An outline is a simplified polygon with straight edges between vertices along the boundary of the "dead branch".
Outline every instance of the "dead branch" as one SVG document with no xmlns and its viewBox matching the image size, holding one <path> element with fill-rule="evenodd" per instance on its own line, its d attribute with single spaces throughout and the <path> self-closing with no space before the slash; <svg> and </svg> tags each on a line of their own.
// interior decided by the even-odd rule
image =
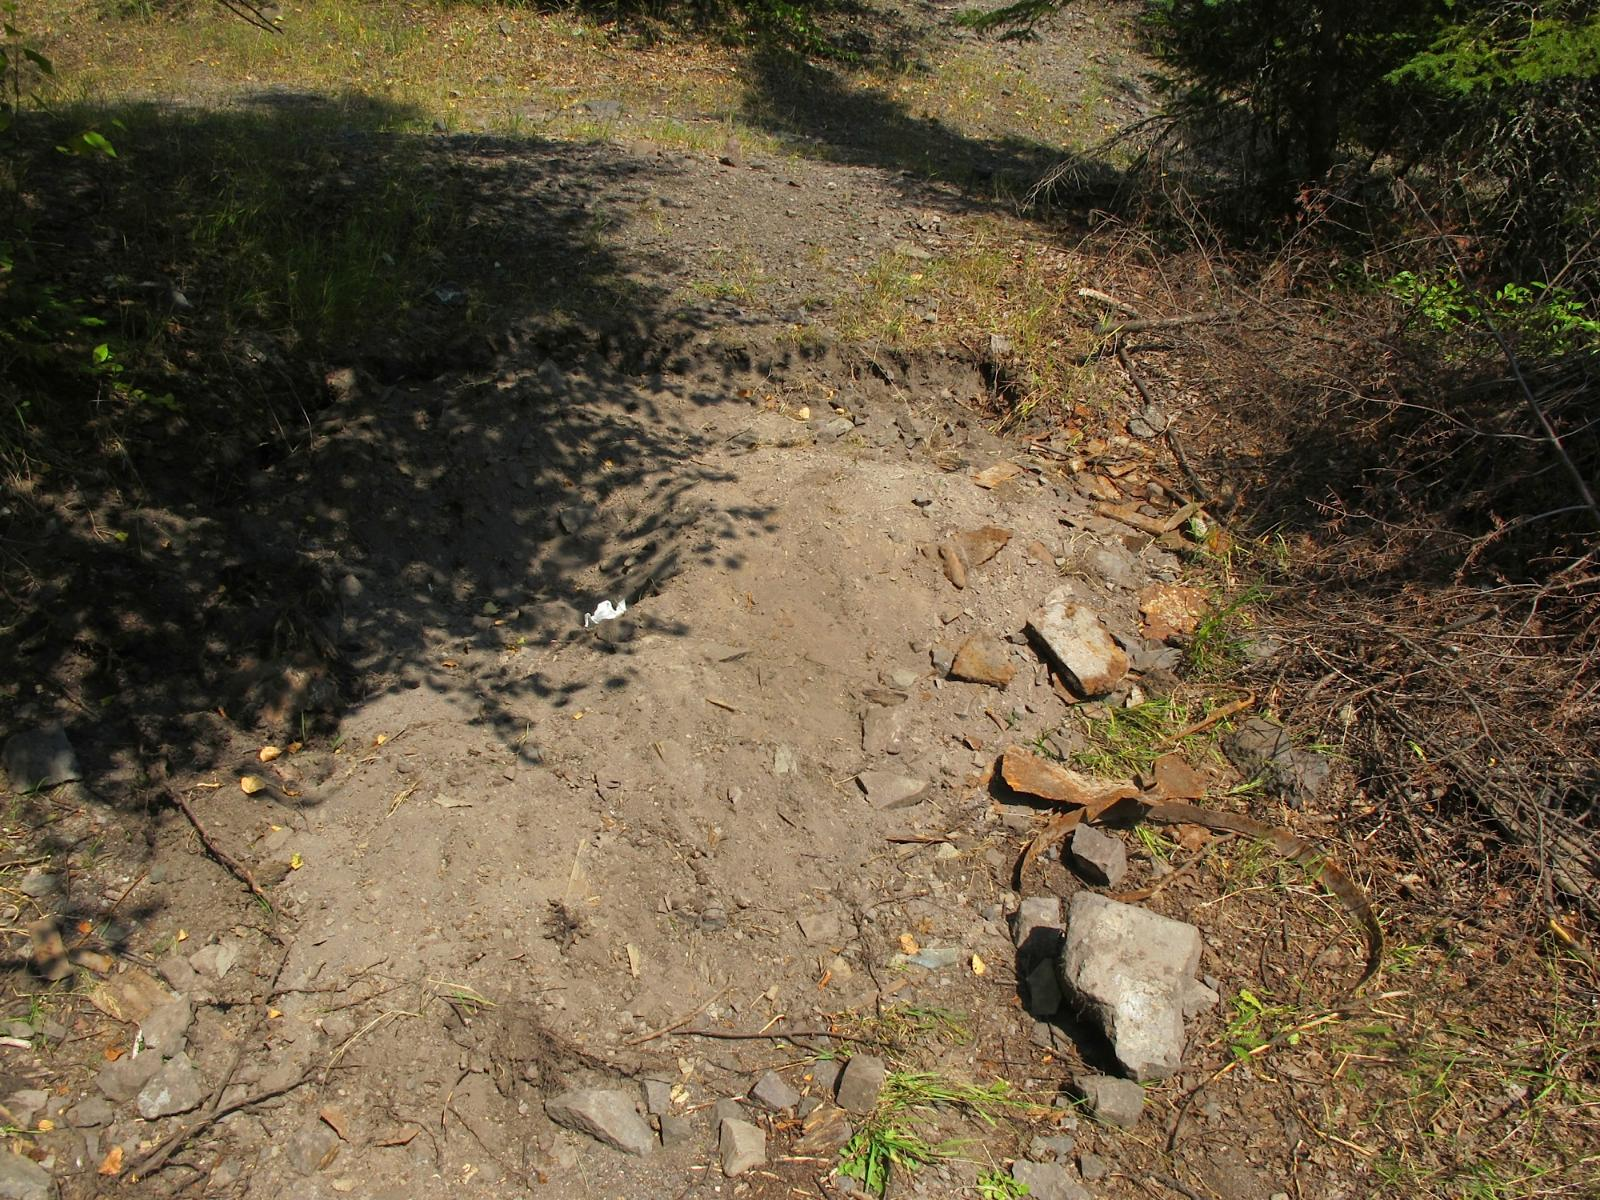
<svg viewBox="0 0 1600 1200">
<path fill-rule="evenodd" d="M 183 814 L 192 825 L 208 853 L 244 883 L 252 894 L 262 901 L 269 909 L 274 911 L 271 900 L 256 882 L 246 866 L 224 850 L 216 843 L 189 804 L 177 792 L 167 791 L 166 796 Z"/>
</svg>

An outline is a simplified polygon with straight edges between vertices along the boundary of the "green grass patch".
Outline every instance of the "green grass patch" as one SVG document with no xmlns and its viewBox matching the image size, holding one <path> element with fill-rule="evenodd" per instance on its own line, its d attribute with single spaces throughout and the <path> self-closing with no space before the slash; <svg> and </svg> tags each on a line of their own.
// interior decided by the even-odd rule
<svg viewBox="0 0 1600 1200">
<path fill-rule="evenodd" d="M 1108 777 L 1127 777 L 1150 770 L 1156 759 L 1175 748 L 1171 740 L 1191 721 L 1188 706 L 1170 698 L 1153 698 L 1125 708 L 1102 706 L 1097 713 L 1079 713 L 1083 735 L 1088 745 L 1071 756 L 1071 764 L 1096 775 Z"/>
</svg>

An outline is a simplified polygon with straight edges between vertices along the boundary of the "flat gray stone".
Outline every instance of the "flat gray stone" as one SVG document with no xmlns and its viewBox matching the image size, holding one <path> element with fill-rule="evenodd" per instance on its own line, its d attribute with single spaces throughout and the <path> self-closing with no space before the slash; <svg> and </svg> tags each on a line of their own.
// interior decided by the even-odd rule
<svg viewBox="0 0 1600 1200">
<path fill-rule="evenodd" d="M 28 1158 L 10 1151 L 2 1151 L 0 1155 L 0 1197 L 4 1200 L 52 1200 L 55 1194 L 51 1173 Z"/>
<path fill-rule="evenodd" d="M 1029 1144 L 1028 1152 L 1029 1158 L 1037 1162 L 1057 1161 L 1064 1162 L 1070 1158 L 1075 1148 L 1075 1137 L 1069 1134 L 1051 1136 L 1035 1136 Z"/>
<path fill-rule="evenodd" d="M 1097 886 L 1115 886 L 1126 874 L 1128 865 L 1126 847 L 1120 839 L 1086 824 L 1080 824 L 1073 832 L 1069 845 L 1069 852 L 1073 866 L 1084 879 Z"/>
<path fill-rule="evenodd" d="M 1112 1076 L 1098 1075 L 1078 1078 L 1077 1083 L 1078 1092 L 1084 1097 L 1089 1112 L 1098 1121 L 1116 1127 L 1130 1129 L 1137 1124 L 1144 1105 L 1144 1089 L 1136 1082 Z"/>
<path fill-rule="evenodd" d="M 50 1093 L 42 1089 L 21 1089 L 12 1093 L 7 1099 L 6 1106 L 18 1125 L 26 1127 L 34 1124 L 34 1118 L 43 1111 L 50 1098 Z"/>
<path fill-rule="evenodd" d="M 286 1150 L 286 1157 L 291 1166 L 302 1175 L 311 1176 L 331 1165 L 339 1153 L 341 1144 L 337 1134 L 319 1118 L 312 1118 L 302 1125 L 289 1140 Z"/>
<path fill-rule="evenodd" d="M 729 1178 L 736 1177 L 765 1164 L 766 1160 L 766 1135 L 764 1130 L 753 1124 L 740 1120 L 724 1119 L 719 1126 L 719 1150 L 723 1174 Z"/>
<path fill-rule="evenodd" d="M 801 1098 L 800 1093 L 795 1089 L 776 1071 L 766 1071 L 752 1088 L 749 1094 L 750 1098 L 773 1112 L 781 1112 L 794 1109 L 799 1103 Z"/>
<path fill-rule="evenodd" d="M 834 912 L 801 914 L 796 921 L 805 940 L 811 943 L 838 943 L 842 933 L 842 926 L 839 915 Z"/>
<path fill-rule="evenodd" d="M 1044 603 L 1029 619 L 1026 628 L 1071 687 L 1083 697 L 1094 697 L 1110 692 L 1129 670 L 1128 657 L 1108 632 L 1097 613 L 1074 600 L 1070 589 L 1061 589 L 1046 598 Z"/>
<path fill-rule="evenodd" d="M 904 747 L 903 741 L 906 709 L 899 707 L 882 707 L 874 706 L 866 711 L 862 718 L 862 741 L 863 751 L 870 756 L 877 756 L 885 753 L 898 754 Z"/>
<path fill-rule="evenodd" d="M 96 1074 L 96 1084 L 102 1093 L 111 1101 L 119 1104 L 132 1100 L 162 1067 L 161 1055 L 154 1053 L 142 1053 L 136 1057 L 126 1056 L 106 1065 Z"/>
<path fill-rule="evenodd" d="M 887 771 L 869 770 L 860 773 L 857 777 L 857 782 L 869 802 L 877 809 L 886 811 L 910 807 L 920 801 L 929 789 L 928 781 Z"/>
<path fill-rule="evenodd" d="M 661 1117 L 672 1110 L 671 1087 L 669 1081 L 647 1078 L 642 1081 L 642 1089 L 647 1113 Z"/>
<path fill-rule="evenodd" d="M 952 661 L 948 676 L 954 680 L 982 684 L 999 688 L 1007 687 L 1018 669 L 1007 645 L 991 634 L 979 633 L 971 636 L 959 647 Z"/>
<path fill-rule="evenodd" d="M 155 1052 L 164 1057 L 170 1057 L 185 1049 L 188 1030 L 193 1022 L 193 1011 L 189 1000 L 184 996 L 155 1008 L 139 1027 L 147 1050 Z"/>
<path fill-rule="evenodd" d="M 81 1101 L 67 1111 L 67 1121 L 75 1127 L 88 1128 L 110 1125 L 115 1116 L 115 1108 L 106 1100 L 97 1096 L 91 1096 Z"/>
<path fill-rule="evenodd" d="M 1191 996 L 1201 952 L 1201 940 L 1198 928 L 1083 890 L 1072 896 L 1060 966 L 1062 988 L 1101 1026 L 1125 1074 L 1138 1082 L 1165 1079 L 1181 1068 L 1184 1043 L 1185 1002 Z"/>
<path fill-rule="evenodd" d="M 839 1106 L 848 1112 L 859 1114 L 870 1113 L 875 1109 L 887 1077 L 887 1068 L 883 1060 L 874 1056 L 858 1054 L 851 1058 L 841 1073 L 836 1098 Z"/>
<path fill-rule="evenodd" d="M 692 1143 L 695 1137 L 693 1122 L 685 1115 L 667 1113 L 660 1116 L 660 1129 L 661 1141 L 664 1148 L 671 1149 Z"/>
<path fill-rule="evenodd" d="M 1047 958 L 1053 961 L 1059 951 L 1063 935 L 1062 903 L 1058 897 L 1026 897 L 1021 900 L 1014 922 L 1015 946 L 1033 959 Z"/>
<path fill-rule="evenodd" d="M 140 1091 L 137 1098 L 137 1108 L 141 1116 L 149 1120 L 187 1112 L 199 1106 L 206 1096 L 203 1081 L 186 1054 L 179 1053 L 164 1064 Z"/>
<path fill-rule="evenodd" d="M 570 1090 L 546 1101 L 544 1107 L 547 1116 L 558 1125 L 584 1133 L 620 1151 L 642 1157 L 651 1153 L 656 1144 L 653 1132 L 637 1111 L 631 1097 L 622 1091 L 598 1088 Z"/>
<path fill-rule="evenodd" d="M 1110 1171 L 1110 1166 L 1107 1160 L 1096 1154 L 1086 1152 L 1079 1157 L 1079 1171 L 1084 1180 L 1090 1182 L 1097 1182 L 1106 1178 Z"/>
<path fill-rule="evenodd" d="M 1018 1160 L 1012 1165 L 1012 1178 L 1027 1186 L 1029 1200 L 1091 1200 L 1089 1193 L 1070 1175 L 1065 1167 L 1057 1164 Z"/>
<path fill-rule="evenodd" d="M 51 723 L 34 730 L 16 734 L 9 738 L 0 757 L 13 792 L 25 792 L 80 780 L 82 776 L 76 755 L 60 723 Z"/>
<path fill-rule="evenodd" d="M 713 1128 L 720 1130 L 721 1123 L 725 1120 L 743 1121 L 746 1117 L 745 1110 L 738 1100 L 730 1098 L 719 1099 L 714 1105 L 712 1112 L 712 1122 Z"/>
<path fill-rule="evenodd" d="M 1228 757 L 1247 779 L 1261 778 L 1273 789 L 1283 794 L 1293 807 L 1297 808 L 1320 793 L 1327 786 L 1331 769 L 1327 758 L 1312 751 L 1296 748 L 1288 732 L 1273 722 L 1261 717 L 1252 717 L 1224 740 L 1223 747 Z"/>
<path fill-rule="evenodd" d="M 189 963 L 196 972 L 219 979 L 225 978 L 239 957 L 240 943 L 232 939 L 225 939 L 197 951 L 189 957 Z"/>
</svg>

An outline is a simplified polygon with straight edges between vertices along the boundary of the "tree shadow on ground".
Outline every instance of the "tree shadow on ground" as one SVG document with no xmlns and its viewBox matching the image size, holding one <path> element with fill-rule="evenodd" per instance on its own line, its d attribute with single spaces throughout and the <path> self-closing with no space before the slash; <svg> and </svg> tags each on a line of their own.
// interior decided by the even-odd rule
<svg viewBox="0 0 1600 1200">
<path fill-rule="evenodd" d="M 524 731 L 528 703 L 565 704 L 574 695 L 515 651 L 580 635 L 578 597 L 650 594 L 694 557 L 738 560 L 735 539 L 771 530 L 768 512 L 716 513 L 694 495 L 714 472 L 695 461 L 706 443 L 668 418 L 669 393 L 713 405 L 729 390 L 638 374 L 667 364 L 707 315 L 678 308 L 657 279 L 632 272 L 606 231 L 666 166 L 613 147 L 389 132 L 417 124 L 417 114 L 376 99 L 269 92 L 221 110 L 127 106 L 101 115 L 121 145 L 115 160 L 51 158 L 58 131 L 42 122 L 32 131 L 19 265 L 5 302 L 45 295 L 103 326 L 22 348 L 10 341 L 7 401 L 28 419 L 9 440 L 1 571 L 7 608 L 0 639 L 12 731 L 63 718 L 91 776 L 132 797 L 151 782 L 213 770 L 240 722 L 288 739 L 331 730 L 342 706 L 388 687 L 433 686 L 476 697 L 471 719 Z M 122 373 L 83 367 L 96 341 Z M 627 686 L 625 657 L 612 674 L 583 687 Z"/>
</svg>

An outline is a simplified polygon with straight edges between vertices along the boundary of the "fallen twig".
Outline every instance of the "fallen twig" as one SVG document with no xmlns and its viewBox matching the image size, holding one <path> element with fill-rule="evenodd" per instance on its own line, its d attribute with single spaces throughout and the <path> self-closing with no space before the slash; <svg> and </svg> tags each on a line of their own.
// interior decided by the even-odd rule
<svg viewBox="0 0 1600 1200">
<path fill-rule="evenodd" d="M 1183 728 L 1162 741 L 1159 745 L 1164 746 L 1175 744 L 1220 722 L 1256 704 L 1256 695 L 1252 693 L 1241 699 L 1231 702 L 1215 710 L 1203 719 Z"/>
<path fill-rule="evenodd" d="M 244 883 L 252 894 L 263 902 L 270 911 L 275 911 L 271 900 L 256 882 L 251 872 L 245 865 L 221 848 L 212 838 L 204 825 L 187 802 L 177 792 L 167 791 L 166 795 L 181 811 L 192 825 L 208 853 Z"/>
<path fill-rule="evenodd" d="M 265 1090 L 225 1105 L 216 1105 L 231 1078 L 233 1067 L 224 1078 L 224 1084 L 215 1091 L 213 1106 L 200 1118 L 176 1130 L 165 1138 L 129 1172 L 129 1181 L 134 1182 L 161 1169 L 176 1150 L 200 1132 L 234 1113 L 286 1094 L 308 1083 L 315 1073 L 315 1067 L 309 1067 L 288 1084 Z"/>
<path fill-rule="evenodd" d="M 675 1022 L 643 1035 L 627 1040 L 624 1044 L 630 1046 L 640 1045 L 677 1031 L 687 1024 L 732 989 L 730 985 L 713 994 L 691 1012 Z"/>
</svg>

